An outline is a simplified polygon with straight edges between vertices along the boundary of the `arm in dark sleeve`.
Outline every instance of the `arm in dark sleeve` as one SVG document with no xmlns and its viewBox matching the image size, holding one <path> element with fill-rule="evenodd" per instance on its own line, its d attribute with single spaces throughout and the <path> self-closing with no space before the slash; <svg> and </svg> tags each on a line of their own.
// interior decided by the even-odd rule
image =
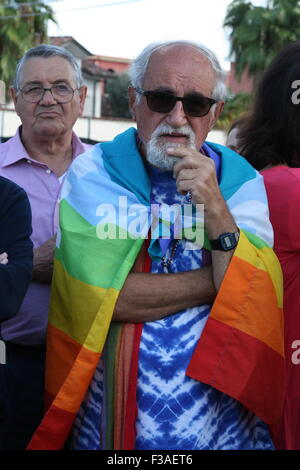
<svg viewBox="0 0 300 470">
<path fill-rule="evenodd" d="M 14 316 L 18 311 L 29 284 L 31 278 L 32 266 L 32 243 L 30 239 L 31 231 L 31 211 L 29 202 L 25 191 L 15 184 L 8 180 L 0 177 L 0 253 L 5 252 L 8 254 L 8 265 L 0 264 L 0 321 L 6 320 Z"/>
</svg>

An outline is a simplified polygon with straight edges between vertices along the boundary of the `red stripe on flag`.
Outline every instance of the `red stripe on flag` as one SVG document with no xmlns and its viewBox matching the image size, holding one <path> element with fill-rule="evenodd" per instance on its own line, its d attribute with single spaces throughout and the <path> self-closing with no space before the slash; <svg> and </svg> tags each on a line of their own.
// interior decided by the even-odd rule
<svg viewBox="0 0 300 470">
<path fill-rule="evenodd" d="M 135 331 L 130 375 L 129 382 L 127 401 L 125 412 L 125 417 L 123 450 L 133 450 L 135 446 L 136 431 L 135 427 L 137 415 L 138 412 L 136 395 L 138 374 L 138 359 L 140 343 L 143 328 L 143 324 L 135 324 Z M 151 259 L 148 252 L 148 248 L 150 244 L 150 231 L 149 233 L 149 238 L 145 240 L 144 247 L 145 251 L 144 255 L 143 272 L 150 272 L 151 268 Z"/>
<path fill-rule="evenodd" d="M 136 392 L 137 388 L 138 368 L 138 360 L 140 341 L 143 328 L 143 324 L 135 324 L 135 333 L 133 349 L 131 367 L 128 390 L 127 401 L 125 413 L 124 440 L 124 446 L 122 450 L 133 450 L 135 447 L 135 442 L 136 434 L 135 427 L 137 415 L 137 409 Z"/>
<path fill-rule="evenodd" d="M 27 447 L 27 450 L 58 450 L 63 448 L 66 438 L 70 430 L 76 415 L 52 405 L 49 409 L 38 429 L 38 432 L 35 433 Z"/>
<path fill-rule="evenodd" d="M 261 419 L 269 424 L 274 434 L 278 427 L 282 413 L 284 392 L 284 358 L 261 341 L 237 329 L 213 319 L 209 318 L 187 369 L 187 375 L 201 382 L 208 384 L 239 401 Z"/>
</svg>

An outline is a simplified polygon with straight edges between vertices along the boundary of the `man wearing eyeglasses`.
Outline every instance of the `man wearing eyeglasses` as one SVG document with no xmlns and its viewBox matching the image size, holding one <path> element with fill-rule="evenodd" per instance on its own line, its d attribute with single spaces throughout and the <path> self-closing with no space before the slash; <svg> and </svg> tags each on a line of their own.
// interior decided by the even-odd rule
<svg viewBox="0 0 300 470">
<path fill-rule="evenodd" d="M 17 67 L 11 94 L 21 125 L 15 136 L 0 146 L 0 174 L 14 181 L 24 188 L 30 200 L 32 215 L 34 254 L 33 278 L 17 317 L 1 324 L 1 339 L 6 341 L 7 358 L 6 371 L 10 389 L 8 395 L 11 399 L 7 421 L 3 423 L 5 440 L 2 447 L 8 449 L 24 449 L 34 430 L 40 421 L 43 411 L 44 369 L 44 353 L 51 281 L 53 268 L 53 258 L 58 222 L 58 209 L 57 205 L 62 181 L 71 161 L 90 147 L 82 143 L 72 130 L 77 119 L 82 114 L 87 90 L 83 83 L 80 69 L 74 57 L 67 51 L 61 48 L 49 45 L 41 45 L 29 50 L 20 61 Z"/>
<path fill-rule="evenodd" d="M 148 46 L 131 65 L 130 106 L 138 126 L 116 137 L 114 141 L 98 145 L 73 163 L 62 193 L 60 234 L 55 265 L 52 300 L 50 309 L 47 394 L 49 407 L 42 423 L 29 445 L 30 449 L 61 449 L 74 420 L 73 449 L 158 450 L 273 449 L 269 425 L 274 429 L 280 420 L 284 363 L 282 353 L 280 266 L 271 248 L 272 232 L 262 177 L 241 157 L 225 147 L 204 142 L 222 110 L 225 96 L 224 77 L 214 53 L 200 45 L 180 41 Z M 185 218 L 185 208 L 196 209 L 199 204 L 204 206 L 205 239 L 203 247 L 185 234 L 181 237 L 177 230 L 178 222 L 194 225 L 192 216 Z M 179 209 L 178 215 L 162 216 L 162 205 Z M 164 231 L 167 225 L 170 229 L 167 237 Z"/>
</svg>

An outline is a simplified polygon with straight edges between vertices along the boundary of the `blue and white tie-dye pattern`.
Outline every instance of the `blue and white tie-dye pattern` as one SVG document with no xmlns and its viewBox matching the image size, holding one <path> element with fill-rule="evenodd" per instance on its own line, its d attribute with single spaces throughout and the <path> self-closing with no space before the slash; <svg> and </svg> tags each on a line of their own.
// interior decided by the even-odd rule
<svg viewBox="0 0 300 470">
<path fill-rule="evenodd" d="M 137 395 L 138 409 L 136 449 L 192 450 L 229 449 L 274 449 L 267 426 L 235 400 L 211 387 L 196 381 L 186 376 L 185 372 L 199 338 L 205 325 L 210 309 L 210 305 L 202 305 L 201 307 L 193 308 L 144 325 L 140 347 Z M 157 203 L 185 203 L 185 198 L 176 193 L 175 184 L 169 174 L 152 170 L 153 198 Z M 171 268 L 171 272 L 181 272 L 202 267 L 202 251 L 185 249 L 185 240 L 179 243 Z M 163 272 L 163 263 L 152 261 L 152 272 Z M 167 253 L 167 258 L 171 251 L 171 245 Z"/>
<path fill-rule="evenodd" d="M 210 310 L 210 305 L 203 305 L 167 317 L 158 321 L 145 323 L 143 329 L 140 347 L 137 395 L 138 415 L 136 426 L 136 449 L 193 450 L 257 449 L 270 450 L 274 448 L 267 425 L 245 408 L 237 401 L 213 388 L 187 377 L 185 371 L 204 327 Z M 102 371 L 102 360 L 97 369 L 74 425 L 73 442 L 73 449 L 102 449 L 101 428 L 102 415 L 105 411 L 103 406 Z M 174 180 L 167 173 L 154 170 L 151 174 L 152 190 L 152 199 L 157 203 L 173 204 L 186 202 L 184 197 L 177 194 Z M 188 249 L 189 245 L 182 239 L 177 247 L 170 272 L 182 272 L 203 267 L 203 251 Z M 152 272 L 163 272 L 163 266 L 161 262 L 152 261 Z M 166 257 L 170 256 L 172 246 L 169 246 Z"/>
</svg>

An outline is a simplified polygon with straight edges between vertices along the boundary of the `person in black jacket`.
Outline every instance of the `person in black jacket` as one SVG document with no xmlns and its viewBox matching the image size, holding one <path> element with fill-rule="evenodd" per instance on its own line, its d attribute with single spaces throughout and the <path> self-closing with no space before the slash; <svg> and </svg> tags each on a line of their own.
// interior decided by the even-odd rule
<svg viewBox="0 0 300 470">
<path fill-rule="evenodd" d="M 29 202 L 26 194 L 24 190 L 6 178 L 0 177 L 0 322 L 8 319 L 12 317 L 17 313 L 27 289 L 31 278 L 32 264 L 32 243 L 30 239 L 31 231 L 31 212 Z"/>
<path fill-rule="evenodd" d="M 6 178 L 0 177 L 0 450 L 3 449 L 3 434 L 5 431 L 5 425 L 9 409 L 9 394 L 6 385 L 6 363 L 7 361 L 5 343 L 1 340 L 1 322 L 13 317 L 18 311 L 31 279 L 33 252 L 31 238 L 31 211 L 29 202 L 25 191 L 17 185 Z"/>
</svg>

